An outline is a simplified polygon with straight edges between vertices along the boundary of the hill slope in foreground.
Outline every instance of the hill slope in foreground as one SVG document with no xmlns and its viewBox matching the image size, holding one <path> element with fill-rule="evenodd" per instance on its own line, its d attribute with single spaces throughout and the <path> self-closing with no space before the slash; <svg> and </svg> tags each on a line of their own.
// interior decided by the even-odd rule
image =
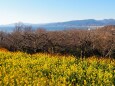
<svg viewBox="0 0 115 86">
<path fill-rule="evenodd" d="M 0 51 L 0 86 L 5 86 L 9 85 L 10 86 L 17 85 L 15 86 L 19 85 L 24 86 L 22 85 L 29 86 L 27 85 L 34 86 L 66 86 L 89 85 L 96 86 L 100 85 L 104 86 L 105 85 L 110 86 L 114 86 L 115 84 L 115 60 L 113 59 L 107 59 L 101 58 L 101 59 L 94 57 L 87 58 L 81 59 L 76 59 L 75 57 L 69 56 L 50 55 L 48 54 L 35 54 L 31 55 L 19 52 L 15 52 L 13 53 L 6 51 Z"/>
</svg>

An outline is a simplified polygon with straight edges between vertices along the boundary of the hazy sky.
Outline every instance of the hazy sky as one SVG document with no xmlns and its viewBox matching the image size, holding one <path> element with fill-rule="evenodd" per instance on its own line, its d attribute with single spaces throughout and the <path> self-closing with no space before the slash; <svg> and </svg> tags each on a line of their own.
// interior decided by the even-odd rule
<svg viewBox="0 0 115 86">
<path fill-rule="evenodd" d="M 7 24 L 17 22 L 35 23 L 42 23 L 57 22 L 73 20 L 91 19 L 103 19 L 114 18 L 115 20 L 115 0 L 0 0 L 0 24 Z"/>
</svg>

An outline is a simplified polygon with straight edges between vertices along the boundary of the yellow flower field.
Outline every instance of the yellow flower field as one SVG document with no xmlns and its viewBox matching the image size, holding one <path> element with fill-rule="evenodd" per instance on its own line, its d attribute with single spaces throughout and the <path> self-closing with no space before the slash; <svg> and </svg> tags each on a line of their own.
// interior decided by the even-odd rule
<svg viewBox="0 0 115 86">
<path fill-rule="evenodd" d="M 114 59 L 100 58 L 101 59 L 94 57 L 79 59 L 74 58 L 76 57 L 70 56 L 62 56 L 58 55 L 42 54 L 42 53 L 31 55 L 25 53 L 17 52 L 11 53 L 13 52 L 4 51 L 0 51 L 0 86 L 114 86 L 115 84 L 115 61 Z"/>
</svg>

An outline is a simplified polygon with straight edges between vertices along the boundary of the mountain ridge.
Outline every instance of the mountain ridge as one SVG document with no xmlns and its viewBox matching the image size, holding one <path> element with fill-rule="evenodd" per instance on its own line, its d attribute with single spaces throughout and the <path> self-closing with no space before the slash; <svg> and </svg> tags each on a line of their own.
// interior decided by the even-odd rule
<svg viewBox="0 0 115 86">
<path fill-rule="evenodd" d="M 81 29 L 87 27 L 95 27 L 104 26 L 111 25 L 115 25 L 115 19 L 105 19 L 101 20 L 91 19 L 87 19 L 83 20 L 75 20 L 63 22 L 56 22 L 52 23 L 40 24 L 24 23 L 21 23 L 28 26 L 32 26 L 34 29 L 41 28 L 45 28 L 47 30 L 63 30 L 69 28 L 77 28 Z M 13 30 L 14 27 L 15 29 L 15 25 L 16 23 L 12 24 L 4 25 L 0 25 L 0 30 L 9 30 L 7 31 L 12 30 Z"/>
</svg>

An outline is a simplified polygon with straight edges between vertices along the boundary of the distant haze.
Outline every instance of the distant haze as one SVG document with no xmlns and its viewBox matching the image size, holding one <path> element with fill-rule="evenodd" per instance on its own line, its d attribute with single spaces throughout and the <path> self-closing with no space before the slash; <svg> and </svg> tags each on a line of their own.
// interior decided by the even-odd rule
<svg viewBox="0 0 115 86">
<path fill-rule="evenodd" d="M 40 24 L 23 23 L 23 24 L 28 26 L 32 26 L 32 29 L 36 29 L 41 28 L 52 31 L 56 30 L 60 30 L 75 29 L 95 29 L 96 28 L 105 26 L 110 25 L 115 25 L 115 19 L 106 19 L 100 20 L 89 19 L 85 20 L 77 20 L 62 22 L 54 23 Z M 1 31 L 9 31 L 7 32 L 13 31 L 14 27 L 15 29 L 15 24 L 11 24 L 7 25 L 1 25 L 0 28 Z"/>
</svg>

